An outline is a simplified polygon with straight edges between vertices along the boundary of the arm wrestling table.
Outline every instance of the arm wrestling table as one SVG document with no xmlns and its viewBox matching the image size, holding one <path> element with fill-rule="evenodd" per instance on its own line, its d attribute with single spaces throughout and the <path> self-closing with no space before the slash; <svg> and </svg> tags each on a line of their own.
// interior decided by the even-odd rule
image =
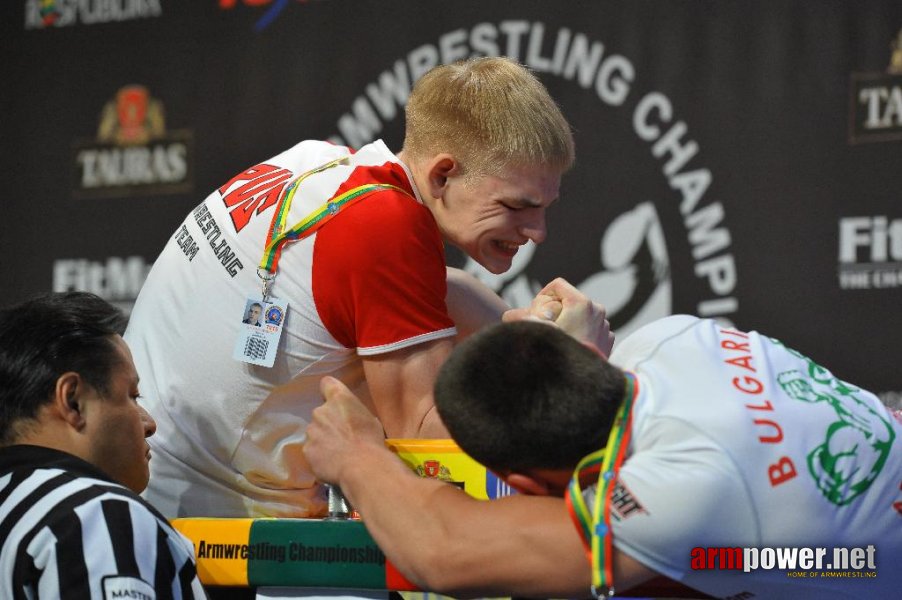
<svg viewBox="0 0 902 600">
<path fill-rule="evenodd" d="M 376 590 L 381 591 L 417 591 L 417 587 L 410 582 L 387 560 L 360 520 L 351 519 L 332 520 L 322 519 L 251 518 L 179 518 L 172 521 L 173 525 L 194 543 L 199 577 L 204 585 L 242 587 L 272 586 Z M 459 486 L 475 498 L 490 499 L 511 494 L 510 488 L 485 468 L 468 456 L 452 440 L 387 440 L 386 444 L 420 476 L 440 479 Z"/>
</svg>

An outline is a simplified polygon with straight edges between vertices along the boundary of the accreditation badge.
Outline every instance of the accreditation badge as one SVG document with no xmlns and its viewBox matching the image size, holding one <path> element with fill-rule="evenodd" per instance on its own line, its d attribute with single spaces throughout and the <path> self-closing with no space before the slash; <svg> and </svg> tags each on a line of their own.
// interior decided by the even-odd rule
<svg viewBox="0 0 902 600">
<path fill-rule="evenodd" d="M 285 317 L 287 313 L 288 302 L 270 296 L 267 300 L 261 300 L 250 297 L 245 300 L 238 336 L 233 351 L 233 358 L 239 361 L 266 367 L 273 367 Z"/>
</svg>

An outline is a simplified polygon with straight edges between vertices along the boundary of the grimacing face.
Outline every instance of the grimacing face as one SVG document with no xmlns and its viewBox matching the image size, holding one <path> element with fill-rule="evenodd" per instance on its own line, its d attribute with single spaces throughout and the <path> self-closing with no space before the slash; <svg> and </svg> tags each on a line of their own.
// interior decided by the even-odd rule
<svg viewBox="0 0 902 600">
<path fill-rule="evenodd" d="M 486 175 L 467 181 L 460 177 L 449 186 L 443 199 L 445 208 L 439 219 L 439 226 L 447 240 L 459 248 L 492 273 L 499 274 L 510 269 L 513 259 L 520 247 L 531 241 L 538 244 L 545 240 L 546 232 L 545 210 L 558 199 L 561 175 L 559 168 L 544 166 L 523 167 L 513 165 L 497 175 Z"/>
<path fill-rule="evenodd" d="M 107 393 L 103 395 L 93 389 L 87 416 L 87 432 L 91 445 L 89 461 L 115 480 L 138 493 L 144 490 L 149 480 L 150 447 L 145 440 L 156 432 L 155 421 L 138 402 L 138 377 L 129 348 L 119 335 L 111 337 L 120 360 L 111 370 Z"/>
</svg>

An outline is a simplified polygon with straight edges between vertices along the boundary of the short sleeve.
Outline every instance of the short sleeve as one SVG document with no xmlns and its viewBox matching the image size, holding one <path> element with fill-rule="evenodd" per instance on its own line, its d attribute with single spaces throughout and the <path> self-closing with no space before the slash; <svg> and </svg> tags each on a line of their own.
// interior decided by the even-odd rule
<svg viewBox="0 0 902 600">
<path fill-rule="evenodd" d="M 677 580 L 683 580 L 690 567 L 692 549 L 698 547 L 720 547 L 753 546 L 759 543 L 760 529 L 750 496 L 737 468 L 729 456 L 691 423 L 671 418 L 659 418 L 643 435 L 642 447 L 629 457 L 621 469 L 612 502 L 612 522 L 615 546 L 656 571 Z"/>
<path fill-rule="evenodd" d="M 312 282 L 314 299 L 318 314 L 333 337 L 347 347 L 357 349 L 359 354 L 378 354 L 456 334 L 445 304 L 446 274 L 444 250 L 438 229 L 431 212 L 413 198 L 399 192 L 390 190 L 373 194 L 335 217 L 317 233 L 314 249 Z"/>
</svg>

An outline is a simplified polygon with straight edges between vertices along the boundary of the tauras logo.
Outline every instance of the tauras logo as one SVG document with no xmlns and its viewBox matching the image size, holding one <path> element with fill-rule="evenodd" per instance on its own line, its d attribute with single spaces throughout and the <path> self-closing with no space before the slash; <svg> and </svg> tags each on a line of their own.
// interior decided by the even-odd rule
<svg viewBox="0 0 902 600">
<path fill-rule="evenodd" d="M 838 280 L 841 289 L 873 289 L 902 287 L 902 218 L 892 219 L 884 215 L 866 216 L 844 217 L 839 220 L 838 237 Z"/>
<path fill-rule="evenodd" d="M 186 193 L 192 191 L 193 136 L 189 130 L 166 131 L 162 101 L 152 97 L 146 87 L 139 85 L 128 85 L 119 89 L 114 97 L 102 109 L 96 140 L 77 141 L 73 146 L 74 179 L 73 184 L 73 195 L 78 198 L 89 198 L 143 194 L 161 194 Z"/>
<path fill-rule="evenodd" d="M 352 101 L 350 110 L 338 118 L 332 142 L 359 147 L 378 136 L 387 123 L 399 117 L 413 83 L 434 66 L 473 56 L 508 56 L 537 72 L 575 83 L 602 106 L 627 120 L 636 138 L 656 165 L 657 176 L 663 178 L 672 193 L 665 198 L 606 198 L 604 203 L 632 205 L 613 220 L 603 219 L 597 231 L 598 262 L 582 281 L 573 281 L 596 300 L 606 304 L 619 336 L 655 318 L 671 314 L 673 285 L 670 254 L 665 238 L 678 232 L 662 228 L 663 216 L 678 212 L 690 248 L 693 274 L 700 280 L 701 295 L 694 307 L 682 309 L 730 323 L 728 317 L 738 310 L 737 287 L 738 277 L 724 205 L 705 196 L 714 179 L 710 169 L 696 165 L 701 148 L 669 98 L 658 90 L 635 91 L 636 69 L 628 57 L 608 51 L 603 43 L 562 26 L 554 32 L 541 22 L 506 20 L 498 22 L 481 22 L 442 34 L 436 43 L 417 46 L 363 87 L 363 92 Z M 520 249 L 509 272 L 494 276 L 471 261 L 465 266 L 514 306 L 523 306 L 542 285 L 530 269 L 537 249 L 529 245 Z M 578 168 L 568 179 L 580 177 Z"/>
<path fill-rule="evenodd" d="M 851 106 L 850 139 L 852 143 L 902 139 L 902 28 L 891 45 L 892 49 L 889 65 L 885 73 L 852 73 L 850 98 Z"/>
</svg>

